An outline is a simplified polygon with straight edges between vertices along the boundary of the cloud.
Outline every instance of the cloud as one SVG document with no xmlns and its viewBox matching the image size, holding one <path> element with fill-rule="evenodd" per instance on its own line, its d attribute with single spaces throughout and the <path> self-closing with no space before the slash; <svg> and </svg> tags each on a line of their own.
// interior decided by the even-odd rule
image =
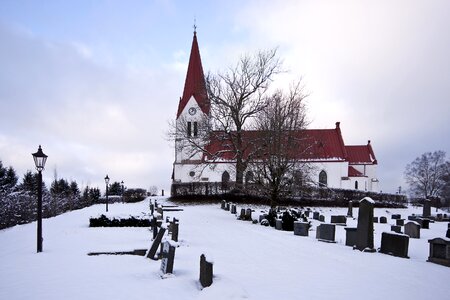
<svg viewBox="0 0 450 300">
<path fill-rule="evenodd" d="M 104 186 L 103 177 L 108 173 L 113 181 L 124 181 L 130 187 L 142 187 L 147 188 L 151 185 L 168 188 L 170 184 L 171 166 L 173 152 L 163 133 L 167 130 L 167 121 L 174 117 L 179 92 L 171 86 L 178 86 L 181 75 L 170 69 L 141 69 L 121 67 L 106 67 L 93 61 L 91 49 L 86 45 L 79 43 L 61 43 L 45 40 L 5 26 L 0 26 L 0 91 L 2 114 L 0 121 L 0 157 L 6 165 L 13 165 L 21 173 L 34 168 L 31 155 L 40 143 L 49 157 L 45 174 L 47 180 L 51 180 L 56 169 L 59 177 L 68 178 L 93 185 Z"/>
<path fill-rule="evenodd" d="M 450 61 L 447 56 L 450 51 L 450 36 L 447 32 L 450 22 L 446 14 L 450 9 L 449 1 L 338 1 L 286 1 L 282 4 L 268 1 L 257 5 L 253 2 L 242 9 L 236 20 L 249 31 L 252 44 L 263 46 L 277 44 L 286 65 L 291 69 L 293 76 L 304 75 L 306 87 L 310 91 L 309 108 L 313 120 L 312 127 L 332 127 L 335 121 L 340 120 L 346 144 L 365 144 L 367 139 L 371 139 L 380 163 L 379 174 L 383 188 L 390 192 L 403 183 L 402 179 L 404 166 L 425 151 L 450 150 L 450 141 L 444 137 L 449 136 L 450 88 Z"/>
</svg>

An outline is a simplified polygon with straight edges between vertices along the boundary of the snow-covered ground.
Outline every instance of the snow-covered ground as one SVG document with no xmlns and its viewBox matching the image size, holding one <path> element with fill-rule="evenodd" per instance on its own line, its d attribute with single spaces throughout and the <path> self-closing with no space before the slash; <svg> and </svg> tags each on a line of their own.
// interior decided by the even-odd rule
<svg viewBox="0 0 450 300">
<path fill-rule="evenodd" d="M 336 226 L 336 245 L 315 240 L 315 229 L 319 222 L 313 220 L 313 228 L 308 237 L 294 236 L 292 232 L 285 232 L 239 220 L 216 205 L 185 205 L 182 211 L 164 213 L 180 220 L 179 245 L 175 252 L 174 275 L 161 280 L 160 271 L 160 262 L 133 255 L 111 255 L 87 256 L 88 252 L 127 251 L 150 247 L 152 235 L 148 228 L 89 228 L 89 217 L 104 213 L 104 205 L 98 205 L 43 220 L 44 253 L 36 254 L 36 222 L 0 231 L 0 299 L 227 299 L 415 299 L 450 299 L 450 268 L 427 262 L 429 247 L 427 240 L 436 237 L 444 237 L 448 223 L 432 223 L 429 230 L 421 229 L 421 239 L 409 239 L 409 260 L 378 253 L 363 253 L 345 245 L 345 231 L 343 226 Z M 380 247 L 381 232 L 390 230 L 391 213 L 400 213 L 404 219 L 411 213 L 421 214 L 421 208 L 412 208 L 405 209 L 375 209 L 375 216 L 388 216 L 388 224 L 375 224 L 375 248 Z M 201 290 L 198 283 L 200 256 L 203 252 L 214 259 L 214 282 L 212 286 Z M 137 204 L 110 204 L 110 216 L 127 214 L 136 216 L 148 211 L 149 203 L 148 199 Z M 346 214 L 346 208 L 317 208 L 330 222 L 330 215 Z M 347 226 L 356 227 L 356 220 L 348 219 Z M 165 199 L 159 198 L 159 203 L 168 203 Z M 354 207 L 354 216 L 357 217 L 358 209 Z M 261 209 L 256 207 L 256 218 Z"/>
</svg>

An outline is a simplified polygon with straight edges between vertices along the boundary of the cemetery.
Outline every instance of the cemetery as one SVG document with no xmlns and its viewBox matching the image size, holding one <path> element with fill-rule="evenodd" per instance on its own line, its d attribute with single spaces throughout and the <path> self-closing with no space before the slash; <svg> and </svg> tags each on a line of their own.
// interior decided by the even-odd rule
<svg viewBox="0 0 450 300">
<path fill-rule="evenodd" d="M 24 236 L 34 229 L 33 224 L 20 225 L 0 233 L 0 261 L 9 274 L 0 285 L 0 295 L 15 295 L 19 298 L 27 298 L 27 290 L 11 290 L 15 284 L 31 286 L 36 293 L 46 290 L 53 292 L 47 299 L 54 299 L 66 292 L 89 298 L 90 282 L 101 282 L 109 287 L 101 288 L 106 297 L 117 298 L 117 294 L 130 293 L 132 299 L 151 294 L 163 299 L 217 298 L 224 299 L 236 297 L 263 299 L 268 295 L 276 295 L 271 287 L 274 280 L 284 288 L 275 291 L 277 296 L 288 299 L 301 287 L 303 295 L 316 299 L 329 299 L 335 290 L 318 295 L 317 277 L 324 282 L 332 282 L 341 295 L 335 299 L 351 298 L 354 293 L 363 293 L 374 284 L 382 286 L 395 285 L 396 289 L 374 289 L 372 299 L 395 297 L 400 298 L 419 299 L 428 295 L 427 286 L 433 285 L 433 292 L 440 296 L 448 292 L 447 280 L 450 273 L 450 240 L 445 237 L 450 223 L 438 219 L 434 210 L 424 219 L 421 206 L 398 209 L 375 208 L 371 198 L 364 198 L 351 207 L 279 207 L 272 209 L 263 205 L 238 204 L 225 201 L 215 204 L 192 205 L 172 203 L 168 199 L 159 197 L 132 204 L 113 203 L 108 213 L 102 212 L 103 206 L 97 205 L 44 220 L 45 253 L 37 262 L 32 250 L 34 243 Z M 147 215 L 148 227 L 131 224 L 127 227 L 90 227 L 90 219 L 100 216 L 109 220 L 124 218 L 139 219 Z M 421 274 L 420 284 L 413 283 L 399 274 Z M 137 287 L 134 291 L 119 292 L 122 284 Z M 37 285 L 33 278 L 39 274 L 45 278 Z M 385 276 L 386 272 L 400 275 L 395 280 Z M 427 220 L 425 229 L 420 222 L 409 220 Z M 401 233 L 393 232 L 390 227 L 400 228 Z M 398 226 L 397 220 L 409 219 Z M 76 281 L 81 276 L 87 276 L 86 280 Z M 45 265 L 46 275 L 39 271 Z M 298 267 L 306 271 L 297 273 Z M 376 217 L 381 222 L 373 222 Z M 64 265 L 64 273 L 59 269 Z M 48 285 L 56 286 L 49 290 Z"/>
</svg>

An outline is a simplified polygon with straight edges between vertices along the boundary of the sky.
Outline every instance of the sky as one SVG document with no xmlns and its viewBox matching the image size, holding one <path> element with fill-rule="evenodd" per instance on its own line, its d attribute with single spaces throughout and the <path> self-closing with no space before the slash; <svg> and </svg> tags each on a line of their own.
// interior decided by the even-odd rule
<svg viewBox="0 0 450 300">
<path fill-rule="evenodd" d="M 169 192 L 174 154 L 173 143 L 167 137 L 169 122 L 175 118 L 179 98 L 182 94 L 192 40 L 195 20 L 204 71 L 218 72 L 234 64 L 241 55 L 259 50 L 276 48 L 287 72 L 275 79 L 275 85 L 281 87 L 301 78 L 309 95 L 307 105 L 311 128 L 334 128 L 335 122 L 340 121 L 344 140 L 347 145 L 366 144 L 370 139 L 378 161 L 378 175 L 383 192 L 396 192 L 399 186 L 406 190 L 403 174 L 406 165 L 426 151 L 442 150 L 450 154 L 450 2 L 445 0 L 351 1 L 172 1 L 168 0 L 146 1 L 51 1 L 1 0 L 0 6 L 0 160 L 7 166 L 14 166 L 20 178 L 28 170 L 34 170 L 32 154 L 41 145 L 48 158 L 43 176 L 48 185 L 55 177 L 75 180 L 81 185 L 104 187 L 104 177 L 108 174 L 112 181 L 124 181 L 128 188 L 156 186 Z"/>
</svg>

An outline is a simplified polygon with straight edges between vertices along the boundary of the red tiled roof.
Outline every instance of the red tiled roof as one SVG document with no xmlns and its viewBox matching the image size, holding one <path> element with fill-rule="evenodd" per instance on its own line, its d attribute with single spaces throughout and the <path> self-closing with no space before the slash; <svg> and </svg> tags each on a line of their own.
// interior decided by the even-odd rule
<svg viewBox="0 0 450 300">
<path fill-rule="evenodd" d="M 202 111 L 206 114 L 209 114 L 210 107 L 210 103 L 207 94 L 205 81 L 204 76 L 199 49 L 197 41 L 196 33 L 194 31 L 194 34 L 190 56 L 190 57 L 185 83 L 183 95 L 180 99 L 177 114 L 177 118 L 178 118 L 192 96 L 194 97 Z"/>
<path fill-rule="evenodd" d="M 348 156 L 349 165 L 350 164 L 377 164 L 377 161 L 370 143 L 370 140 L 367 145 L 365 145 L 345 146 Z"/>
<path fill-rule="evenodd" d="M 354 168 L 355 167 L 349 166 L 348 169 L 348 176 L 351 177 L 365 177 L 364 174 Z"/>
<path fill-rule="evenodd" d="M 295 138 L 300 141 L 298 147 L 291 149 L 292 159 L 315 161 L 316 160 L 346 160 L 347 156 L 346 150 L 338 123 L 335 129 L 310 129 L 298 131 L 294 133 Z M 228 135 L 215 132 L 210 143 L 207 148 L 208 152 L 224 160 L 233 160 L 235 153 L 233 150 L 233 145 Z M 264 132 L 258 131 L 243 131 L 244 158 L 246 158 L 256 149 L 263 149 L 266 141 L 263 137 Z"/>
</svg>

